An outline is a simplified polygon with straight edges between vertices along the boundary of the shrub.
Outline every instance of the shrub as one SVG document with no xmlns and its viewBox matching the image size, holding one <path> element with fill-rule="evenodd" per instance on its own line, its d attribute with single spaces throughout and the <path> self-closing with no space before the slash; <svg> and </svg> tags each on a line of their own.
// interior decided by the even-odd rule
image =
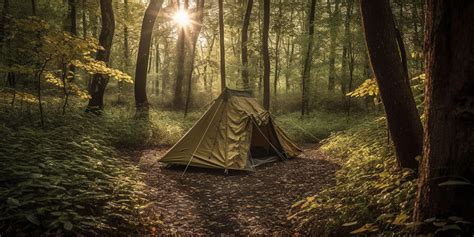
<svg viewBox="0 0 474 237">
<path fill-rule="evenodd" d="M 48 111 L 46 129 L 36 127 L 38 115 L 9 111 L 3 111 L 0 115 L 1 126 L 0 149 L 0 233 L 38 233 L 50 235 L 59 235 L 63 233 L 80 233 L 88 235 L 124 231 L 137 234 L 137 227 L 158 224 L 159 220 L 153 217 L 145 221 L 141 215 L 149 203 L 146 192 L 151 188 L 143 184 L 141 172 L 129 161 L 120 158 L 119 154 L 113 145 L 124 139 L 116 136 L 125 130 L 114 130 L 117 125 L 126 121 L 108 114 L 98 117 L 78 112 L 63 116 L 58 112 Z"/>
<path fill-rule="evenodd" d="M 385 119 L 380 118 L 373 121 L 369 121 L 343 132 L 334 133 L 324 142 L 320 150 L 332 156 L 341 158 L 343 163 L 342 168 L 336 174 L 336 185 L 317 194 L 306 198 L 296 203 L 292 207 L 288 218 L 294 222 L 296 229 L 307 229 L 311 234 L 328 235 L 341 234 L 346 236 L 349 232 L 355 234 L 362 233 L 379 232 L 401 234 L 405 231 L 410 219 L 415 191 L 415 183 L 413 172 L 409 170 L 398 170 L 393 147 L 387 140 Z"/>
</svg>

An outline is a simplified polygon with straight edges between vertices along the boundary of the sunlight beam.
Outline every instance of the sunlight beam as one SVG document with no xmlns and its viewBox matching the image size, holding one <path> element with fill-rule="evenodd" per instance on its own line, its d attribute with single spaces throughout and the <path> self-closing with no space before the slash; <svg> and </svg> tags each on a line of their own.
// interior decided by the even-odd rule
<svg viewBox="0 0 474 237">
<path fill-rule="evenodd" d="M 186 11 L 183 9 L 181 9 L 177 11 L 174 16 L 173 19 L 180 27 L 188 26 L 191 22 L 190 18 Z"/>
</svg>

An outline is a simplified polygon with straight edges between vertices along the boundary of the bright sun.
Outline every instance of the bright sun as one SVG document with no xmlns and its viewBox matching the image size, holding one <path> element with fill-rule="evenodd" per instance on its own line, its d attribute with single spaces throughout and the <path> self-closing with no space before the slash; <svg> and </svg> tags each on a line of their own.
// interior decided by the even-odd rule
<svg viewBox="0 0 474 237">
<path fill-rule="evenodd" d="M 185 26 L 189 25 L 191 21 L 188 15 L 184 9 L 180 9 L 180 10 L 176 12 L 175 16 L 173 18 L 174 21 L 181 26 Z"/>
</svg>

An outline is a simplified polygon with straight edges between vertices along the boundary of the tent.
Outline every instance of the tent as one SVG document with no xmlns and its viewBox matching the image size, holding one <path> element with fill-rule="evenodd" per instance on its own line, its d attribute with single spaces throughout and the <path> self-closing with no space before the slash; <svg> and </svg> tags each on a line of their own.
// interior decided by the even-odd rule
<svg viewBox="0 0 474 237">
<path fill-rule="evenodd" d="M 228 170 L 245 170 L 252 171 L 257 166 L 262 164 L 290 158 L 298 155 L 302 152 L 275 123 L 270 114 L 252 97 L 250 92 L 234 90 L 226 88 L 205 113 L 187 133 L 161 158 L 160 162 L 190 166 L 209 168 L 218 168 Z"/>
</svg>

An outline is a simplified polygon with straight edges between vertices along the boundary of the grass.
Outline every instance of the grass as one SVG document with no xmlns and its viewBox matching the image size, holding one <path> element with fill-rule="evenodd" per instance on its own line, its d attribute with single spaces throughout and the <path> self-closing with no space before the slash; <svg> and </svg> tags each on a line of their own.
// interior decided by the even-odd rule
<svg viewBox="0 0 474 237">
<path fill-rule="evenodd" d="M 362 122 L 362 120 L 368 116 L 364 114 L 354 114 L 348 117 L 346 113 L 339 112 L 317 111 L 307 116 L 303 117 L 298 113 L 283 114 L 275 116 L 277 122 L 285 131 L 293 139 L 300 144 L 305 143 L 316 143 L 328 137 L 333 133 L 345 130 Z"/>
</svg>

